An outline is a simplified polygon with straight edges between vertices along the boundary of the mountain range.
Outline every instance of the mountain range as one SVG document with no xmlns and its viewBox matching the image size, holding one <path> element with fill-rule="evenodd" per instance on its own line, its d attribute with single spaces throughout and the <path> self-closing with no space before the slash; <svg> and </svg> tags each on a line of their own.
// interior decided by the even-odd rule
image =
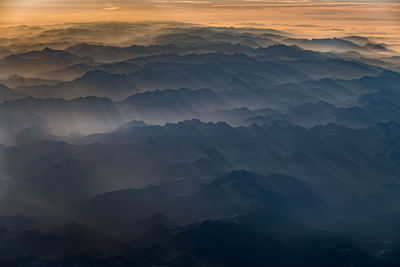
<svg viewBox="0 0 400 267">
<path fill-rule="evenodd" d="M 398 266 L 400 262 L 399 216 L 400 212 L 400 57 L 393 47 L 373 38 L 356 35 L 307 39 L 294 33 L 258 27 L 212 27 L 174 22 L 101 22 L 16 27 L 12 38 L 0 38 L 0 266 L 356 266 Z"/>
</svg>

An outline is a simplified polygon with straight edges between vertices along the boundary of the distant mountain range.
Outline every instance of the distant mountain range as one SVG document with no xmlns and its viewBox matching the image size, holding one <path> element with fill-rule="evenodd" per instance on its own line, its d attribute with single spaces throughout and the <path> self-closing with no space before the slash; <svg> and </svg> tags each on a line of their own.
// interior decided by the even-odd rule
<svg viewBox="0 0 400 267">
<path fill-rule="evenodd" d="M 172 22 L 132 23 L 102 22 L 14 28 L 13 38 L 0 38 L 0 266 L 315 266 L 394 267 L 400 264 L 400 237 L 398 233 L 400 208 L 400 57 L 391 47 L 374 39 L 356 35 L 340 37 L 305 39 L 295 34 L 271 29 L 244 27 L 210 27 Z"/>
</svg>

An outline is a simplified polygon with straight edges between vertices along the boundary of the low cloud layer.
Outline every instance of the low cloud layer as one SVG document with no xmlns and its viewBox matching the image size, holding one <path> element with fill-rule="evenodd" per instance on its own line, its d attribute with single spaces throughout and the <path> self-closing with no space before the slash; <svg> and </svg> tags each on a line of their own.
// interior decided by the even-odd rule
<svg viewBox="0 0 400 267">
<path fill-rule="evenodd" d="M 27 0 L 13 1 L 7 0 L 0 2 L 0 24 L 5 25 L 28 24 L 49 24 L 77 21 L 95 21 L 99 19 L 106 20 L 121 20 L 125 21 L 142 20 L 168 20 L 201 23 L 217 22 L 224 25 L 233 25 L 239 23 L 270 23 L 313 24 L 326 24 L 334 22 L 344 25 L 348 25 L 350 20 L 354 24 L 368 26 L 372 24 L 389 25 L 399 24 L 400 8 L 398 1 L 389 0 L 385 1 L 324 1 L 320 0 L 310 1 L 294 1 L 228 0 L 198 0 L 151 0 L 127 1 L 123 0 L 110 2 L 106 1 L 59 1 L 49 0 L 35 1 Z"/>
</svg>

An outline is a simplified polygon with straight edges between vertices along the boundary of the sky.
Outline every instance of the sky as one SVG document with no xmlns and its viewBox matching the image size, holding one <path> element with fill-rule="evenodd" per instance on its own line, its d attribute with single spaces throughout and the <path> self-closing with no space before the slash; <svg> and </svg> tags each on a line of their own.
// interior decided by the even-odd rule
<svg viewBox="0 0 400 267">
<path fill-rule="evenodd" d="M 69 22 L 116 21 L 144 21 L 142 20 L 187 22 L 217 26 L 241 26 L 266 27 L 301 33 L 305 36 L 335 36 L 354 33 L 366 36 L 372 36 L 392 43 L 400 49 L 400 0 L 345 0 L 339 1 L 323 0 L 185 0 L 47 0 L 0 0 L 0 26 L 57 24 Z"/>
<path fill-rule="evenodd" d="M 265 0 L 140 0 L 53 0 L 0 0 L 0 22 L 3 26 L 23 24 L 51 24 L 69 22 L 82 22 L 104 20 L 136 21 L 141 20 L 168 20 L 190 22 L 206 24 L 219 24 L 230 25 L 244 23 L 268 24 L 273 23 L 333 25 L 346 25 L 350 24 L 359 25 L 400 25 L 400 0 L 355 0 L 351 1 L 305 0 Z"/>
</svg>

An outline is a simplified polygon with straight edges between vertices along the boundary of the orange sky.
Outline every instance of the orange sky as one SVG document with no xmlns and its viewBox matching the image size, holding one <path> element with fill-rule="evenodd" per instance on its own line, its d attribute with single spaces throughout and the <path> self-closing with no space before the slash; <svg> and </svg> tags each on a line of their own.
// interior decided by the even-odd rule
<svg viewBox="0 0 400 267">
<path fill-rule="evenodd" d="M 120 0 L 109 1 L 80 0 L 0 0 L 0 24 L 5 25 L 28 24 L 40 24 L 105 20 L 119 20 L 130 21 L 151 19 L 156 20 L 169 20 L 202 23 L 236 24 L 246 22 L 269 23 L 295 23 L 344 25 L 348 24 L 365 25 L 400 25 L 400 3 L 396 1 L 367 0 L 363 1 L 336 1 L 314 0 L 281 1 L 239 0 Z"/>
<path fill-rule="evenodd" d="M 341 32 L 378 36 L 378 38 L 391 38 L 395 46 L 400 46 L 400 2 L 396 0 L 344 0 L 340 1 L 318 0 L 265 0 L 144 0 L 36 0 L 0 0 L 0 26 L 27 24 L 52 24 L 69 22 L 114 21 L 167 20 L 198 23 L 219 26 L 235 26 L 254 25 L 262 27 L 271 27 L 295 31 L 301 31 L 303 35 L 337 35 Z"/>
</svg>

